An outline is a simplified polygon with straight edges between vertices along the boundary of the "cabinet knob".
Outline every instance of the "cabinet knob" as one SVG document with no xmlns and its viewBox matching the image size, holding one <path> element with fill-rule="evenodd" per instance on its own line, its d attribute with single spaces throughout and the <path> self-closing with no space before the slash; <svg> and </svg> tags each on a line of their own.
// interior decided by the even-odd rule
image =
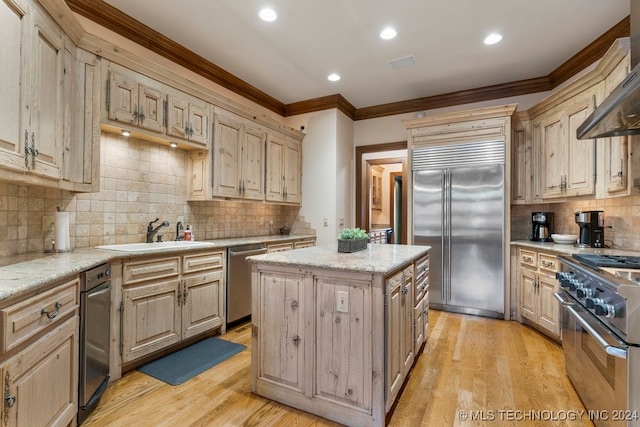
<svg viewBox="0 0 640 427">
<path fill-rule="evenodd" d="M 301 338 L 297 335 L 293 337 L 293 341 L 294 345 L 296 345 L 297 346 L 301 340 Z"/>
<path fill-rule="evenodd" d="M 294 310 L 295 309 L 299 306 L 299 304 L 295 299 L 294 301 L 292 301 L 291 306 Z"/>
<path fill-rule="evenodd" d="M 8 394 L 5 397 L 5 406 L 8 407 L 12 407 L 14 406 L 16 401 L 16 397 L 14 395 Z"/>
</svg>

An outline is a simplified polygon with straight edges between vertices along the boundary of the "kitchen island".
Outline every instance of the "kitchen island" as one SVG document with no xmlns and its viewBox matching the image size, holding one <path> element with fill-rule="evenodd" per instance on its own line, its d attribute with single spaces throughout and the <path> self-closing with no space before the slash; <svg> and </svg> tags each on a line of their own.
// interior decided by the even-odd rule
<svg viewBox="0 0 640 427">
<path fill-rule="evenodd" d="M 369 245 L 366 250 L 353 253 L 338 253 L 336 244 L 250 257 L 252 264 L 252 391 L 259 395 L 346 425 L 385 425 L 385 419 L 425 341 L 428 322 L 428 275 L 429 271 L 428 246 L 386 245 Z"/>
</svg>

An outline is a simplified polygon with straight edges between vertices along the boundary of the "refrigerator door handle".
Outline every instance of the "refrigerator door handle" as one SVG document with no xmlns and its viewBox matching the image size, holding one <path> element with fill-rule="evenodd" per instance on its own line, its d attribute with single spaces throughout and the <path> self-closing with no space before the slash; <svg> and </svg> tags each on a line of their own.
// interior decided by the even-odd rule
<svg viewBox="0 0 640 427">
<path fill-rule="evenodd" d="M 450 189 L 451 183 L 451 175 L 449 170 L 445 169 L 443 172 L 444 176 L 443 180 L 444 184 L 443 189 L 443 211 L 442 226 L 443 230 L 442 235 L 442 241 L 443 255 L 442 260 L 443 282 L 442 291 L 444 303 L 448 303 L 450 299 L 451 275 L 450 267 L 451 247 L 451 226 L 450 222 L 451 208 L 451 193 Z"/>
</svg>

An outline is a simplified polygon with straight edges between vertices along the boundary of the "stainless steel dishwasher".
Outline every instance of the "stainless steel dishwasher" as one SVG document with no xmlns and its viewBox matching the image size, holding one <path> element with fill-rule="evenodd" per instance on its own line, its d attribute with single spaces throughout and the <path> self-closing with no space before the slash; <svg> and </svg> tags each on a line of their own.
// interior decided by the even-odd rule
<svg viewBox="0 0 640 427">
<path fill-rule="evenodd" d="M 266 245 L 262 244 L 253 244 L 255 245 L 238 246 L 228 248 L 227 259 L 228 263 L 226 283 L 226 293 L 227 325 L 240 322 L 249 318 L 251 314 L 251 270 L 249 262 L 245 259 L 249 256 L 267 253 Z"/>
</svg>

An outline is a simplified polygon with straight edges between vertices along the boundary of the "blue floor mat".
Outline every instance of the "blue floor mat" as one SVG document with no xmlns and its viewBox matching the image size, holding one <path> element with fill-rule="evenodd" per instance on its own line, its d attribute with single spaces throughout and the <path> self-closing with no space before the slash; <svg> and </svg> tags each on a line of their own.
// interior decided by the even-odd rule
<svg viewBox="0 0 640 427">
<path fill-rule="evenodd" d="M 160 380 L 172 385 L 178 385 L 190 379 L 245 349 L 245 346 L 214 337 L 210 337 L 171 354 L 144 365 L 138 368 L 139 371 Z"/>
</svg>

